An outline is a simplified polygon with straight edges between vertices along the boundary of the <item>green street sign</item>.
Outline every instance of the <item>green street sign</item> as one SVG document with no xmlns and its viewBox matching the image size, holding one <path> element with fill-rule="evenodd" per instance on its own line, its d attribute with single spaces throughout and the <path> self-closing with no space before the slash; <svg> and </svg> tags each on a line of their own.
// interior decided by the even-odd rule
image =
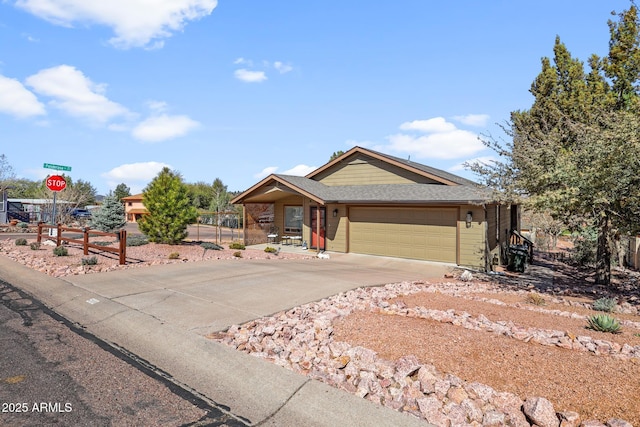
<svg viewBox="0 0 640 427">
<path fill-rule="evenodd" d="M 58 165 L 54 164 L 44 163 L 43 167 L 49 169 L 59 170 L 64 171 L 70 171 L 73 169 L 69 166 Z"/>
</svg>

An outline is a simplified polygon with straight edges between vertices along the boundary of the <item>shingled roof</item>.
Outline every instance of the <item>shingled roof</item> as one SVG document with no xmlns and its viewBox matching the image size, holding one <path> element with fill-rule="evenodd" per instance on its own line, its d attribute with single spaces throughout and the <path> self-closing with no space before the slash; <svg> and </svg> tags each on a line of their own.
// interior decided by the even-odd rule
<svg viewBox="0 0 640 427">
<path fill-rule="evenodd" d="M 310 198 L 322 204 L 331 203 L 367 204 L 374 203 L 413 204 L 479 204 L 491 201 L 493 191 L 472 181 L 442 170 L 425 165 L 375 151 L 359 147 L 355 147 L 346 153 L 312 172 L 305 177 L 281 174 L 272 174 L 233 199 L 231 203 L 241 203 L 254 194 L 264 194 L 264 188 L 281 189 L 284 185 L 290 190 Z M 314 179 L 319 174 L 356 152 L 362 153 L 395 165 L 427 176 L 441 183 L 427 184 L 410 183 L 402 184 L 337 185 L 326 185 Z"/>
<path fill-rule="evenodd" d="M 385 184 L 363 185 L 329 186 L 305 177 L 277 174 L 276 177 L 306 192 L 314 195 L 324 203 L 392 203 L 396 204 L 435 203 L 453 203 L 474 204 L 486 202 L 491 198 L 491 190 L 474 185 L 464 185 L 450 186 L 435 184 Z"/>
</svg>

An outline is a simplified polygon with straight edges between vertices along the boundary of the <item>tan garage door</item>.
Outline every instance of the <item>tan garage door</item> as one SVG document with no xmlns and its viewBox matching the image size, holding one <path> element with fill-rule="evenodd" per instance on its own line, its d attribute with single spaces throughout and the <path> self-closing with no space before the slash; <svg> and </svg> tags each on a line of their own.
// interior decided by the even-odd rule
<svg viewBox="0 0 640 427">
<path fill-rule="evenodd" d="M 350 225 L 349 230 L 349 252 L 456 263 L 457 208 L 414 208 L 354 207 L 349 210 Z"/>
</svg>

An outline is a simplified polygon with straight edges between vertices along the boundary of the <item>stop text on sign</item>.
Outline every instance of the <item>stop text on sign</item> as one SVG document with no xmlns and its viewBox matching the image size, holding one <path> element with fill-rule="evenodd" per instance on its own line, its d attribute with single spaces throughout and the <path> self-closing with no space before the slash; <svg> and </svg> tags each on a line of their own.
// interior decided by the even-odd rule
<svg viewBox="0 0 640 427">
<path fill-rule="evenodd" d="M 52 175 L 46 179 L 46 185 L 48 189 L 52 191 L 57 192 L 64 190 L 66 187 L 66 181 L 63 176 L 57 175 Z"/>
</svg>

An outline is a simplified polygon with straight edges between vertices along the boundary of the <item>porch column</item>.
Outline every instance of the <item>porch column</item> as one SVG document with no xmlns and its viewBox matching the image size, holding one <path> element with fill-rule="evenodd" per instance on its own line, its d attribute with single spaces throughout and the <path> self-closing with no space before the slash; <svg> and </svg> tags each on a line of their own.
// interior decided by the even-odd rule
<svg viewBox="0 0 640 427">
<path fill-rule="evenodd" d="M 246 207 L 244 203 L 242 205 L 242 212 L 243 232 L 243 238 L 242 240 L 244 245 L 247 245 L 247 231 L 246 226 L 247 228 L 246 213 Z"/>
<path fill-rule="evenodd" d="M 316 249 L 317 253 L 320 253 L 320 244 L 321 240 L 320 235 L 321 226 L 320 225 L 321 219 L 321 215 L 320 206 L 318 202 L 316 202 L 316 232 L 317 240 Z"/>
</svg>

